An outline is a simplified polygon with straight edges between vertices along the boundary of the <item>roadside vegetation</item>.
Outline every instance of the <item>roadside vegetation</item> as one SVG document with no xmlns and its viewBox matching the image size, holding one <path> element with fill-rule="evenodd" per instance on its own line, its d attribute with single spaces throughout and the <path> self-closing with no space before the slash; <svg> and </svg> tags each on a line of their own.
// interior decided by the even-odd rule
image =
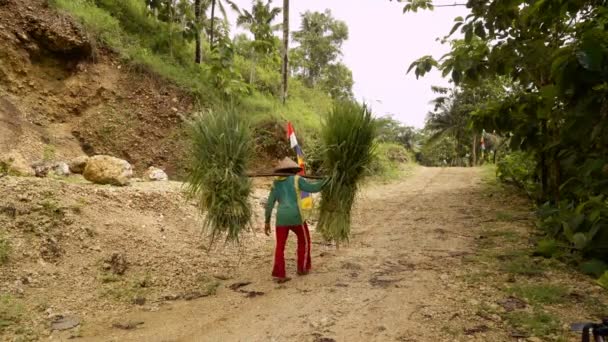
<svg viewBox="0 0 608 342">
<path fill-rule="evenodd" d="M 478 164 L 482 137 L 485 147 L 481 157 L 482 161 L 496 161 L 498 178 L 521 189 L 534 201 L 537 218 L 536 222 L 542 237 L 536 239 L 537 254 L 569 264 L 598 279 L 600 285 L 608 288 L 608 180 L 608 160 L 605 153 L 608 149 L 608 75 L 607 71 L 608 48 L 607 13 L 605 4 L 593 1 L 569 2 L 516 1 L 507 3 L 493 2 L 490 7 L 484 2 L 468 2 L 472 15 L 454 18 L 454 28 L 442 39 L 452 50 L 439 60 L 427 55 L 413 62 L 408 69 L 419 78 L 435 67 L 455 84 L 452 89 L 434 87 L 440 95 L 435 101 L 435 111 L 428 115 L 427 125 L 442 142 L 438 145 L 444 153 L 451 151 L 456 160 L 469 159 L 471 164 Z M 404 12 L 434 8 L 430 0 L 407 2 Z M 460 32 L 464 38 L 453 38 L 454 32 Z"/>
<path fill-rule="evenodd" d="M 284 131 L 285 123 L 291 120 L 313 170 L 320 160 L 318 149 L 320 126 L 336 100 L 354 100 L 352 89 L 353 84 L 352 73 L 341 61 L 341 45 L 348 37 L 348 27 L 346 23 L 335 18 L 330 11 L 302 13 L 303 22 L 300 28 L 291 28 L 292 36 L 297 45 L 289 50 L 290 68 L 288 83 L 287 101 L 283 104 L 281 68 L 282 61 L 281 42 L 277 35 L 282 26 L 280 22 L 282 9 L 271 2 L 253 1 L 251 8 L 239 8 L 221 0 L 213 11 L 216 2 L 207 1 L 77 0 L 51 0 L 52 5 L 78 19 L 98 43 L 93 58 L 97 58 L 106 51 L 117 56 L 135 70 L 152 74 L 174 83 L 193 96 L 198 104 L 197 111 L 216 111 L 229 102 L 254 125 L 255 148 L 260 162 L 282 157 L 290 151 Z M 381 153 L 388 149 L 395 151 L 398 140 L 381 141 L 377 161 L 369 173 L 381 179 L 391 179 L 397 176 L 395 163 L 404 159 L 385 156 Z M 227 19 L 229 13 L 237 17 L 237 26 L 246 30 L 247 34 L 231 35 L 232 28 Z M 404 156 L 411 154 L 405 148 L 398 153 Z M 381 146 L 386 142 L 393 147 Z"/>
</svg>

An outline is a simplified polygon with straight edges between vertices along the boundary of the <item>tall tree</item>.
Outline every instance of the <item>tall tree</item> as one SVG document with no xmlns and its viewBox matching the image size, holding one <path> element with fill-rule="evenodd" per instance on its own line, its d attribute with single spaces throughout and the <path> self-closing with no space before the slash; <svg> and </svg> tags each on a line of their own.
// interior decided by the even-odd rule
<svg viewBox="0 0 608 342">
<path fill-rule="evenodd" d="M 608 53 L 607 43 L 608 39 L 604 23 L 608 20 L 605 4 L 591 0 L 573 2 L 567 1 L 546 1 L 521 0 L 505 2 L 495 0 L 490 2 L 473 1 L 469 2 L 472 14 L 464 18 L 458 17 L 451 33 L 461 30 L 465 38 L 462 44 L 452 46 L 452 51 L 436 62 L 428 55 L 413 63 L 418 77 L 436 65 L 446 75 L 451 75 L 455 83 L 473 85 L 480 79 L 500 75 L 508 77 L 525 89 L 498 103 L 492 112 L 486 112 L 483 117 L 505 130 L 510 130 L 514 135 L 511 142 L 521 149 L 534 152 L 539 166 L 543 199 L 557 200 L 565 174 L 560 165 L 564 163 L 584 163 L 584 159 L 597 153 L 596 148 L 606 143 L 601 141 L 599 132 L 608 130 L 603 117 L 597 115 L 602 109 L 606 96 L 602 90 L 607 79 L 605 69 Z M 477 39 L 483 41 L 483 47 L 476 43 Z M 583 138 L 575 144 L 570 143 Z"/>
<path fill-rule="evenodd" d="M 201 29 L 203 9 L 202 8 L 202 0 L 195 0 L 194 3 L 195 23 L 194 28 L 195 26 L 195 63 L 200 64 L 202 60 L 202 40 Z"/>
<path fill-rule="evenodd" d="M 480 122 L 476 124 L 476 112 L 484 109 L 493 103 L 504 99 L 507 95 L 506 86 L 510 85 L 512 91 L 515 87 L 505 80 L 500 78 L 480 81 L 475 87 L 462 86 L 451 89 L 432 87 L 433 91 L 442 95 L 431 101 L 435 106 L 433 111 L 427 114 L 426 128 L 432 135 L 428 138 L 431 143 L 447 136 L 452 137 L 455 141 L 456 155 L 462 156 L 470 149 L 473 165 L 476 161 L 476 154 L 479 143 L 477 139 L 478 135 L 487 123 Z M 486 145 L 494 150 L 495 146 L 492 142 L 488 141 Z M 490 134 L 483 137 L 490 140 Z M 468 145 L 472 138 L 473 144 Z"/>
<path fill-rule="evenodd" d="M 319 83 L 322 89 L 326 91 L 333 99 L 351 99 L 354 97 L 352 89 L 354 83 L 351 70 L 347 66 L 342 63 L 336 63 L 326 66 L 321 75 Z"/>
<path fill-rule="evenodd" d="M 420 132 L 415 129 L 414 127 L 406 126 L 392 117 L 391 115 L 387 115 L 375 119 L 377 125 L 378 139 L 379 141 L 397 143 L 412 151 L 418 148 L 418 141 L 420 138 Z"/>
<path fill-rule="evenodd" d="M 239 8 L 233 1 L 229 0 L 211 0 L 211 5 L 210 28 L 210 35 L 209 40 L 211 48 L 213 48 L 215 40 L 214 41 L 215 29 L 215 8 L 218 7 L 223 16 L 224 20 L 227 21 L 227 14 L 224 6 L 224 2 L 230 6 L 232 10 L 238 13 L 240 12 Z"/>
<path fill-rule="evenodd" d="M 541 225 L 552 239 L 559 238 L 569 254 L 576 249 L 584 256 L 608 261 L 608 201 L 608 183 L 605 178 L 608 173 L 608 64 L 608 13 L 605 1 L 589 0 L 572 1 L 502 0 L 480 1 L 469 0 L 467 6 L 472 13 L 465 18 L 456 18 L 452 33 L 459 29 L 464 35 L 463 44 L 453 45 L 451 51 L 438 61 L 426 56 L 413 63 L 418 77 L 436 66 L 446 75 L 450 75 L 456 84 L 473 87 L 481 80 L 498 76 L 507 77 L 521 88 L 486 108 L 478 110 L 473 123 L 482 122 L 497 129 L 510 132 L 510 148 L 521 150 L 535 160 L 541 188 L 538 199 L 543 205 Z M 425 3 L 431 0 L 411 0 Z M 484 46 L 474 43 L 480 39 Z"/>
<path fill-rule="evenodd" d="M 237 19 L 237 25 L 247 28 L 254 36 L 253 46 L 256 52 L 262 54 L 267 54 L 275 49 L 275 37 L 273 33 L 279 27 L 276 25 L 272 25 L 272 23 L 281 12 L 281 8 L 277 7 L 271 7 L 272 0 L 268 0 L 265 4 L 262 0 L 254 0 L 251 12 L 244 9 Z"/>
<path fill-rule="evenodd" d="M 255 70 L 258 59 L 260 55 L 268 55 L 276 50 L 277 46 L 277 39 L 273 33 L 280 26 L 271 24 L 281 12 L 281 8 L 275 7 L 271 7 L 272 0 L 268 0 L 265 4 L 262 0 L 254 0 L 251 12 L 244 9 L 237 19 L 237 25 L 247 28 L 253 35 L 254 39 L 251 43 L 251 53 L 252 61 L 250 83 L 254 84 L 255 74 Z"/>
<path fill-rule="evenodd" d="M 283 52 L 282 75 L 282 103 L 285 104 L 287 99 L 288 79 L 288 71 L 289 63 L 288 59 L 289 51 L 289 0 L 283 0 Z"/>
<path fill-rule="evenodd" d="M 292 51 L 298 62 L 297 68 L 300 72 L 308 86 L 314 86 L 319 79 L 323 70 L 332 63 L 336 62 L 341 53 L 341 48 L 342 44 L 348 37 L 348 28 L 345 22 L 333 18 L 329 9 L 324 12 L 312 12 L 308 11 L 302 14 L 302 22 L 300 30 L 293 33 L 293 39 L 300 45 Z"/>
<path fill-rule="evenodd" d="M 140 5 L 134 5 L 140 2 L 116 1 L 99 1 L 95 3 L 99 6 L 110 11 L 114 17 L 119 18 L 123 26 L 126 30 L 136 34 L 144 32 L 148 35 L 155 37 L 149 41 L 151 49 L 155 52 L 161 51 L 177 59 L 181 62 L 187 62 L 192 58 L 189 54 L 185 53 L 187 42 L 193 40 L 196 34 L 196 22 L 194 10 L 191 0 L 146 0 L 143 4 L 154 17 L 154 18 L 167 24 L 168 25 L 149 25 L 150 21 L 140 19 L 132 14 Z"/>
</svg>

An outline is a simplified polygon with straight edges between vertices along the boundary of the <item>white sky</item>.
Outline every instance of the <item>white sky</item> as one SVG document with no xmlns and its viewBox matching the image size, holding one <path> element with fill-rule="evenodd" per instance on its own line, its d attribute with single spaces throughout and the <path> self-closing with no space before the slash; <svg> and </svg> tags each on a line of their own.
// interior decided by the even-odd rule
<svg viewBox="0 0 608 342">
<path fill-rule="evenodd" d="M 417 81 L 413 73 L 406 74 L 407 68 L 417 58 L 431 54 L 437 59 L 449 51 L 449 47 L 438 42 L 436 38 L 446 35 L 454 24 L 453 19 L 458 16 L 466 17 L 468 10 L 463 6 L 437 8 L 433 11 L 425 11 L 402 13 L 404 3 L 386 0 L 291 0 L 290 5 L 290 31 L 300 30 L 301 14 L 306 11 L 322 11 L 330 9 L 334 18 L 345 21 L 349 28 L 349 39 L 344 43 L 342 60 L 353 72 L 355 96 L 371 105 L 376 116 L 392 114 L 394 118 L 406 124 L 420 128 L 423 127 L 426 114 L 433 107 L 428 103 L 437 96 L 430 91 L 431 85 L 445 86 L 449 84 L 436 70 Z M 252 0 L 235 0 L 240 8 L 250 9 Z M 273 0 L 273 6 L 282 8 L 282 0 Z M 452 4 L 447 0 L 434 1 L 440 4 Z M 282 13 L 278 20 L 282 21 Z"/>
</svg>

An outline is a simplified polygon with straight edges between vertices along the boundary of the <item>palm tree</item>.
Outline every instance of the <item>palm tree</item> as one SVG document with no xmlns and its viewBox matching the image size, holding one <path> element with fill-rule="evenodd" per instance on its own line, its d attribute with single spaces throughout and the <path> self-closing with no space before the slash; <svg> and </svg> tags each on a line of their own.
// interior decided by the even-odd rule
<svg viewBox="0 0 608 342">
<path fill-rule="evenodd" d="M 279 28 L 279 25 L 271 25 L 274 20 L 281 12 L 281 8 L 277 7 L 271 8 L 272 0 L 269 0 L 265 5 L 262 0 L 254 0 L 251 12 L 245 10 L 237 17 L 237 25 L 244 27 L 250 30 L 254 37 L 254 47 L 258 53 L 269 53 L 273 48 L 274 37 L 273 32 Z"/>
<path fill-rule="evenodd" d="M 456 111 L 452 99 L 437 98 L 431 102 L 437 105 L 434 112 L 428 112 L 426 120 L 426 127 L 434 133 L 429 140 L 435 140 L 446 135 L 450 135 L 453 136 L 458 135 L 463 126 L 467 122 L 462 122 L 461 118 Z"/>
<path fill-rule="evenodd" d="M 436 143 L 441 137 L 450 136 L 454 138 L 456 142 L 454 154 L 458 155 L 458 149 L 462 148 L 463 139 L 468 135 L 468 120 L 470 112 L 458 103 L 458 95 L 451 91 L 448 96 L 441 96 L 430 102 L 435 105 L 434 111 L 427 114 L 426 123 L 426 128 L 433 132 L 432 136 L 429 139 L 429 143 Z"/>
<path fill-rule="evenodd" d="M 226 2 L 235 12 L 239 13 L 240 11 L 237 5 L 231 0 L 211 0 L 210 35 L 210 40 L 209 38 L 211 48 L 213 48 L 214 42 L 215 12 L 216 4 L 220 11 L 227 22 L 227 16 L 225 8 L 223 2 Z"/>
<path fill-rule="evenodd" d="M 281 25 L 272 25 L 272 22 L 277 16 L 281 12 L 281 8 L 275 7 L 271 7 L 272 0 L 269 0 L 265 5 L 262 0 L 254 0 L 251 12 L 245 10 L 237 17 L 237 25 L 247 28 L 253 34 L 254 38 L 252 45 L 252 61 L 250 83 L 254 84 L 255 69 L 258 55 L 271 53 L 275 48 L 275 37 L 273 33 Z"/>
</svg>

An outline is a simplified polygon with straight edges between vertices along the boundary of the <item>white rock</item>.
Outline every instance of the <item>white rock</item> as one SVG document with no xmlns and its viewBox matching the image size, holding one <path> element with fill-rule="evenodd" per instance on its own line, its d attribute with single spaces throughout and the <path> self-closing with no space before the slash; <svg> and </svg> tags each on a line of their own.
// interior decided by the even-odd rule
<svg viewBox="0 0 608 342">
<path fill-rule="evenodd" d="M 52 169 L 52 173 L 57 176 L 68 176 L 71 174 L 70 169 L 67 163 L 63 162 L 59 162 L 54 165 Z"/>
<path fill-rule="evenodd" d="M 168 181 L 168 175 L 161 169 L 152 166 L 147 169 L 147 170 L 145 174 L 145 178 L 150 181 Z"/>
</svg>

